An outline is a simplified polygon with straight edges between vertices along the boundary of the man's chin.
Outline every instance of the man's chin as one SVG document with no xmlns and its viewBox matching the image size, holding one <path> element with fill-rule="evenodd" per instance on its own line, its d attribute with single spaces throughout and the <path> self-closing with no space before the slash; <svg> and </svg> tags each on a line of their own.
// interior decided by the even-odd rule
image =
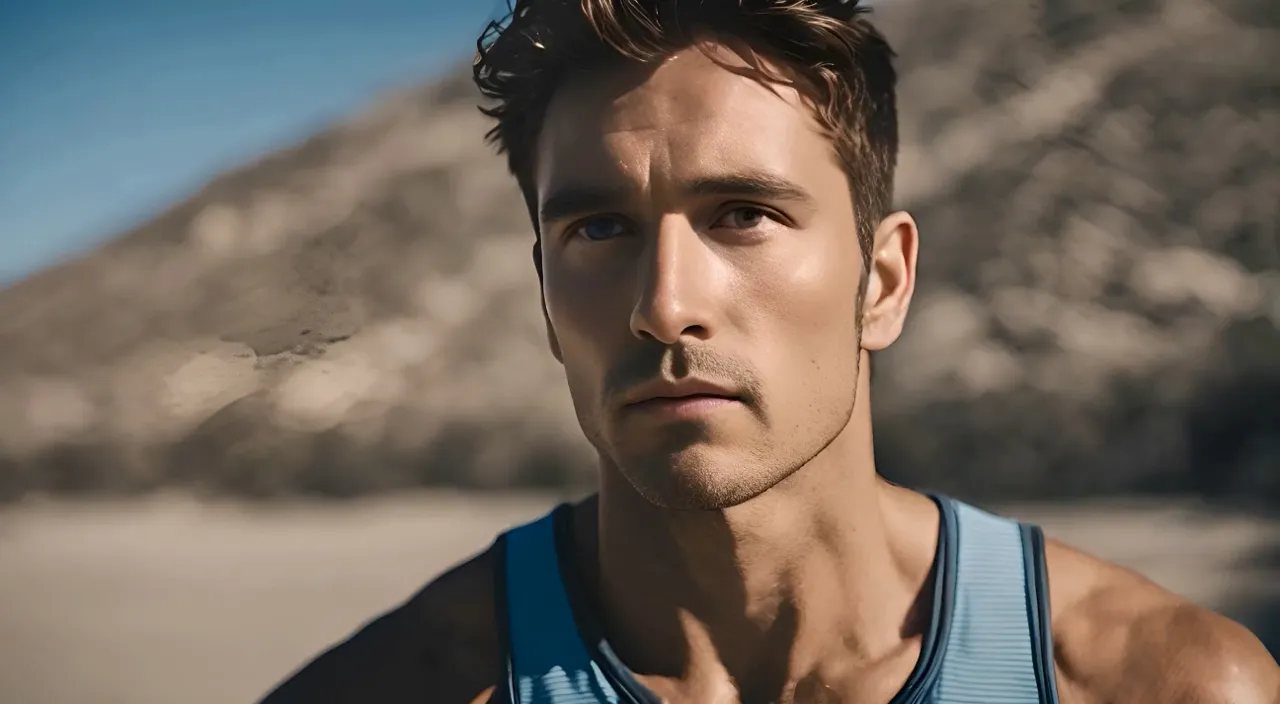
<svg viewBox="0 0 1280 704">
<path fill-rule="evenodd" d="M 658 507 L 671 510 L 720 510 L 743 503 L 765 491 L 774 483 L 757 474 L 761 469 L 758 463 L 742 457 L 740 453 L 728 452 L 704 445 L 695 445 L 676 452 L 638 455 L 623 459 L 618 465 L 620 471 L 637 492 L 648 501 Z"/>
</svg>

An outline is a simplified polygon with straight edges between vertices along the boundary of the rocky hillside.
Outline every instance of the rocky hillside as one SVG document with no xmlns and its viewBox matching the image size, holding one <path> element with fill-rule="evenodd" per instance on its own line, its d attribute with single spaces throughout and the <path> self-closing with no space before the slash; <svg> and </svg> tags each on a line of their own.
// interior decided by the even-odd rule
<svg viewBox="0 0 1280 704">
<path fill-rule="evenodd" d="M 876 12 L 900 52 L 903 143 L 898 200 L 918 216 L 923 235 L 920 293 L 907 334 L 876 366 L 879 454 L 887 474 L 972 497 L 1188 489 L 1280 500 L 1280 21 L 1272 0 L 1042 0 L 1038 2 L 892 0 Z M 465 71 L 442 82 L 388 99 L 362 115 L 213 181 L 186 201 L 87 255 L 0 291 L 0 493 L 126 491 L 177 484 L 258 495 L 301 493 L 344 495 L 430 483 L 490 487 L 589 480 L 590 467 L 557 366 L 544 349 L 529 230 L 517 190 L 481 137 L 486 125 Z"/>
</svg>

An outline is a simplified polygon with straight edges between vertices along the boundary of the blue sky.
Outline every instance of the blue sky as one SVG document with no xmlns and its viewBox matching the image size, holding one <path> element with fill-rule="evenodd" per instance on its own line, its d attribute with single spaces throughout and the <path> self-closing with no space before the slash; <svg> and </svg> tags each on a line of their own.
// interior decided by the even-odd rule
<svg viewBox="0 0 1280 704">
<path fill-rule="evenodd" d="M 429 77 L 470 56 L 478 29 L 505 6 L 504 0 L 151 0 L 0 0 L 0 286 L 129 228 L 201 186 L 207 179 L 264 151 L 290 143 L 359 108 L 387 90 Z"/>
</svg>

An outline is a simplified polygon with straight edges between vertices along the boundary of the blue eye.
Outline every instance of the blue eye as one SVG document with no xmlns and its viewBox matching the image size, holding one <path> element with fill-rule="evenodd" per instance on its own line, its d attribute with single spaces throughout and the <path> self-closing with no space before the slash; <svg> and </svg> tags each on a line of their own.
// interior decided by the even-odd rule
<svg viewBox="0 0 1280 704">
<path fill-rule="evenodd" d="M 591 241 L 602 241 L 623 235 L 626 231 L 624 224 L 618 218 L 594 218 L 583 222 L 575 227 L 576 233 Z"/>
</svg>

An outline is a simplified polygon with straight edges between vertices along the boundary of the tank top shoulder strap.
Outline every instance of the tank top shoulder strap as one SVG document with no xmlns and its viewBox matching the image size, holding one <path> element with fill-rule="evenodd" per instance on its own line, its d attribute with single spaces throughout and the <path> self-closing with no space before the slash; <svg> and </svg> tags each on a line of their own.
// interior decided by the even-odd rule
<svg viewBox="0 0 1280 704">
<path fill-rule="evenodd" d="M 1051 634 L 1049 630 L 1048 589 L 1045 571 L 1043 535 L 1038 527 L 999 517 L 950 498 L 941 497 L 954 516 L 955 540 L 957 544 L 956 577 L 953 611 L 937 685 L 937 702 L 983 702 L 989 704 L 1057 704 Z"/>
<path fill-rule="evenodd" d="M 501 537 L 502 553 L 500 612 L 505 611 L 508 678 L 499 688 L 506 691 L 509 704 L 579 704 L 618 703 L 618 695 L 589 653 L 580 635 L 561 573 L 556 536 L 556 514 L 569 509 L 561 505 L 554 511 L 530 523 L 510 529 Z"/>
</svg>

